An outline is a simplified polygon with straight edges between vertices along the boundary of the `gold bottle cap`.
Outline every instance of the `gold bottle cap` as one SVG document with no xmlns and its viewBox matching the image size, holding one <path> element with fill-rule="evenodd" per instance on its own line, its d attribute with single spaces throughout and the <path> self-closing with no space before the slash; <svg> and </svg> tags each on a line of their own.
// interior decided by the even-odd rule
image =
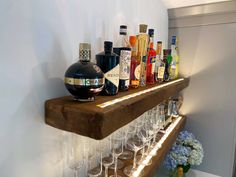
<svg viewBox="0 0 236 177">
<path fill-rule="evenodd" d="M 83 61 L 90 61 L 91 57 L 91 44 L 87 43 L 80 43 L 79 46 L 79 59 Z"/>
<path fill-rule="evenodd" d="M 140 24 L 139 27 L 139 32 L 142 33 L 146 33 L 147 31 L 147 29 L 148 25 L 144 24 Z"/>
</svg>

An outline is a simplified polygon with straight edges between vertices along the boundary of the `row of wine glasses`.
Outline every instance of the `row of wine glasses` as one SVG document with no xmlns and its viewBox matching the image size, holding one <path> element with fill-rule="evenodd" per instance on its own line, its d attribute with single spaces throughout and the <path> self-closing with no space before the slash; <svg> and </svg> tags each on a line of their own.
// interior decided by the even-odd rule
<svg viewBox="0 0 236 177">
<path fill-rule="evenodd" d="M 151 150 L 157 145 L 157 135 L 160 129 L 164 128 L 165 122 L 165 109 L 164 104 L 160 104 L 145 113 L 122 129 L 115 132 L 107 138 L 101 141 L 91 140 L 84 142 L 79 141 L 76 135 L 71 134 L 67 139 L 66 146 L 66 165 L 73 173 L 69 175 L 65 175 L 65 177 L 82 177 L 86 176 L 93 177 L 120 177 L 124 176 L 123 174 L 127 176 L 133 176 L 139 165 L 143 165 L 146 166 L 151 164 L 153 162 L 150 160 L 145 162 L 146 156 L 153 156 L 157 154 Z M 132 159 L 133 163 L 128 166 L 124 166 L 124 161 Z M 119 175 L 118 170 L 124 173 Z"/>
</svg>

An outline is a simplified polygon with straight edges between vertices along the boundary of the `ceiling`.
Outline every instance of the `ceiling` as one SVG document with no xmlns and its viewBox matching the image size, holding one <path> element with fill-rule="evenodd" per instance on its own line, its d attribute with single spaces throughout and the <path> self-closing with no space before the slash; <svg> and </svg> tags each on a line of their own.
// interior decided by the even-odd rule
<svg viewBox="0 0 236 177">
<path fill-rule="evenodd" d="M 181 7 L 190 6 L 204 4 L 213 3 L 227 1 L 232 1 L 230 0 L 162 0 L 168 9 L 172 8 L 176 8 Z"/>
</svg>

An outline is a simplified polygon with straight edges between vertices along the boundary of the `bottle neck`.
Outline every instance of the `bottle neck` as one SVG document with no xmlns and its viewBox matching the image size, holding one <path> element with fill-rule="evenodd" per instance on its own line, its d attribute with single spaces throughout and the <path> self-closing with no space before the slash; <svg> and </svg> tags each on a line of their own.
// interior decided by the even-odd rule
<svg viewBox="0 0 236 177">
<path fill-rule="evenodd" d="M 112 49 L 110 48 L 105 48 L 104 50 L 105 54 L 111 54 L 112 53 Z"/>
<path fill-rule="evenodd" d="M 150 37 L 149 42 L 149 48 L 152 49 L 154 48 L 154 37 L 152 37 L 154 36 Z"/>
</svg>

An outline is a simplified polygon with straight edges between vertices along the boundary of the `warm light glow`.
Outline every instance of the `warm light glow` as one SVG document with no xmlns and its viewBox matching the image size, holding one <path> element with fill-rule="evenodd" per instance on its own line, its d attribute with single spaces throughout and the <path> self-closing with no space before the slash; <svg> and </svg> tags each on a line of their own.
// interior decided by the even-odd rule
<svg viewBox="0 0 236 177">
<path fill-rule="evenodd" d="M 128 99 L 138 96 L 139 96 L 148 92 L 149 92 L 163 88 L 173 84 L 184 80 L 184 78 L 180 78 L 182 79 L 179 79 L 166 83 L 160 85 L 141 91 L 128 95 L 122 97 L 106 102 L 103 103 L 98 105 L 97 106 L 101 108 L 105 108 L 105 107 L 113 105 L 119 102 L 121 102 Z"/>
<path fill-rule="evenodd" d="M 161 147 L 162 145 L 168 137 L 170 134 L 174 129 L 180 121 L 182 118 L 180 115 L 166 130 L 164 135 L 163 136 L 158 142 L 149 154 L 138 167 L 136 171 L 134 172 L 133 172 L 132 176 L 135 177 L 139 177 L 140 173 L 141 173 L 145 166 L 145 164 L 149 164 L 147 163 L 152 159 L 152 155 L 150 154 L 154 154 L 158 153 L 158 151 Z"/>
</svg>

